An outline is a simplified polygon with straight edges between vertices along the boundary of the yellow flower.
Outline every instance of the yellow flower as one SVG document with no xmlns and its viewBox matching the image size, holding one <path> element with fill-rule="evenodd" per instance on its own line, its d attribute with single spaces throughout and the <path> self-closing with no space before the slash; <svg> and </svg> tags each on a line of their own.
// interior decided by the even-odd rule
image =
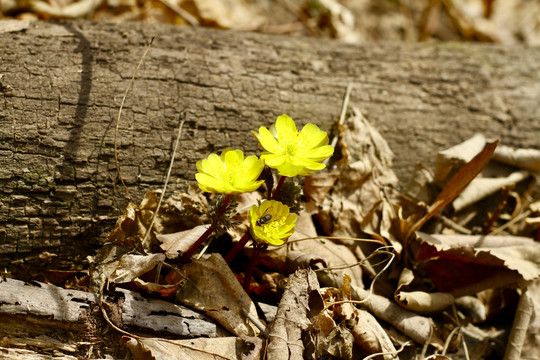
<svg viewBox="0 0 540 360">
<path fill-rule="evenodd" d="M 266 151 L 261 154 L 261 157 L 269 167 L 277 169 L 280 175 L 291 177 L 298 175 L 305 176 L 326 167 L 321 162 L 332 155 L 334 150 L 332 146 L 328 145 L 329 141 L 326 132 L 322 131 L 315 125 L 310 123 L 304 126 L 299 133 L 293 119 L 284 114 L 277 118 L 275 125 L 271 126 L 270 130 L 264 127 L 259 127 L 259 133 L 252 131 L 252 133 L 257 139 Z"/>
<path fill-rule="evenodd" d="M 278 201 L 272 200 L 268 200 L 261 203 L 260 206 L 255 205 L 249 210 L 248 217 L 251 225 L 249 229 L 254 240 L 260 243 L 264 243 L 277 246 L 282 244 L 294 233 L 295 223 L 298 216 L 289 213 L 289 207 Z"/>
<path fill-rule="evenodd" d="M 240 150 L 235 150 L 228 148 L 222 152 L 220 157 L 216 154 L 210 154 L 207 159 L 200 160 L 195 164 L 199 172 L 195 176 L 199 186 L 202 191 L 212 193 L 235 194 L 254 191 L 260 187 L 264 180 L 257 180 L 264 167 L 264 162 L 253 155 L 244 158 L 244 153 Z"/>
</svg>

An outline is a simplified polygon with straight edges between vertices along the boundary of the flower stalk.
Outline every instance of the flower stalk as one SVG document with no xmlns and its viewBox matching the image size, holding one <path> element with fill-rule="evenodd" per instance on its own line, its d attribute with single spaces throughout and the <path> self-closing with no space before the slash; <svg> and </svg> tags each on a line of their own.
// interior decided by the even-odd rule
<svg viewBox="0 0 540 360">
<path fill-rule="evenodd" d="M 266 245 L 265 244 L 257 243 L 254 248 L 252 253 L 248 267 L 248 268 L 245 274 L 243 287 L 247 294 L 249 295 L 251 289 L 250 284 L 253 271 L 259 260 L 259 255 L 260 253 Z"/>
<path fill-rule="evenodd" d="M 225 198 L 218 215 L 211 225 L 201 236 L 183 255 L 181 259 L 182 263 L 188 262 L 195 252 L 206 239 L 210 236 L 217 226 L 219 220 L 224 214 L 226 210 L 228 204 L 231 198 L 231 194 L 228 194 Z"/>
<path fill-rule="evenodd" d="M 283 185 L 284 184 L 287 177 L 282 175 L 276 187 L 276 188 L 273 193 L 272 198 L 274 200 L 276 200 L 278 196 Z"/>
</svg>

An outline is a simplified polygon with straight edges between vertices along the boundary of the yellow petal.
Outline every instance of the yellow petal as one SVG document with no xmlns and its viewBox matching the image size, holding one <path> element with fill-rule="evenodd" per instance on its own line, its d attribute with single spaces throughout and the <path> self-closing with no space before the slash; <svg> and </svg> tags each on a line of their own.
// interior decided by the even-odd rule
<svg viewBox="0 0 540 360">
<path fill-rule="evenodd" d="M 283 114 L 276 119 L 275 127 L 277 132 L 279 141 L 282 142 L 288 140 L 295 140 L 297 136 L 297 129 L 295 124 L 292 118 L 285 114 Z"/>
<path fill-rule="evenodd" d="M 305 125 L 302 129 L 300 133 L 300 144 L 303 148 L 308 149 L 313 149 L 313 148 L 328 144 L 328 137 L 326 132 L 320 130 L 316 125 L 310 123 Z"/>
<path fill-rule="evenodd" d="M 334 148 L 330 145 L 326 145 L 310 150 L 306 150 L 306 151 L 302 153 L 311 160 L 314 161 L 321 161 L 333 155 L 334 151 Z"/>
<path fill-rule="evenodd" d="M 272 168 L 276 168 L 282 164 L 286 161 L 286 156 L 279 154 L 266 153 L 262 153 L 261 155 L 261 159 L 263 159 L 266 165 L 267 165 Z"/>
<path fill-rule="evenodd" d="M 260 127 L 258 139 L 262 147 L 266 150 L 270 152 L 275 152 L 279 151 L 279 145 L 277 141 L 274 136 L 273 137 L 269 130 L 264 127 Z"/>
</svg>

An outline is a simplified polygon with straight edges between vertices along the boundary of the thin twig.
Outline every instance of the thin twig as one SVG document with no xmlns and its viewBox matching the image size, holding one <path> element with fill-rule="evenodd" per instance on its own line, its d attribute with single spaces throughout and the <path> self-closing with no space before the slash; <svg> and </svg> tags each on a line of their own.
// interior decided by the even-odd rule
<svg viewBox="0 0 540 360">
<path fill-rule="evenodd" d="M 402 344 L 400 348 L 395 351 L 385 352 L 374 353 L 362 359 L 364 360 L 368 360 L 375 357 L 383 355 L 392 355 L 393 358 L 395 358 L 399 353 L 403 351 L 406 346 L 411 345 L 414 343 L 412 341 L 408 341 L 403 344 Z"/>
<path fill-rule="evenodd" d="M 351 91 L 352 91 L 353 84 L 351 82 L 347 87 L 346 93 L 343 101 L 342 106 L 340 117 L 338 124 L 341 125 L 344 123 L 349 103 Z M 332 139 L 331 145 L 335 148 L 337 144 L 338 140 L 338 136 L 336 134 Z M 326 158 L 322 163 L 326 165 L 328 165 L 330 158 Z"/>
<path fill-rule="evenodd" d="M 346 237 L 334 236 L 316 236 L 312 237 L 306 237 L 298 239 L 290 240 L 286 243 L 282 245 L 284 246 L 295 242 L 299 242 L 309 240 L 323 239 L 336 240 L 348 240 L 362 242 L 375 243 L 380 245 L 384 245 L 381 241 L 373 239 L 357 238 Z"/>
<path fill-rule="evenodd" d="M 154 224 L 156 218 L 163 200 L 167 187 L 170 177 L 174 162 L 178 147 L 181 138 L 182 130 L 185 120 L 184 118 L 179 125 L 177 136 L 170 163 L 166 178 L 163 187 L 162 192 L 155 211 L 152 218 L 151 222 L 145 233 L 142 243 L 144 244 L 148 237 Z"/>
<path fill-rule="evenodd" d="M 495 229 L 488 234 L 489 235 L 495 235 L 501 233 L 506 229 L 510 227 L 520 221 L 528 217 L 528 216 L 533 212 L 529 209 L 517 216 L 512 219 L 506 223 Z"/>
<path fill-rule="evenodd" d="M 370 286 L 368 295 L 365 299 L 359 300 L 348 300 L 332 302 L 326 305 L 322 311 L 326 311 L 329 308 L 333 306 L 338 304 L 349 303 L 358 304 L 362 304 L 368 301 L 374 291 L 373 289 L 375 284 L 377 280 L 382 274 L 390 266 L 393 261 L 395 257 L 394 253 L 386 250 L 382 250 L 376 249 L 380 253 L 385 253 L 390 255 L 391 257 L 387 264 L 385 266 L 374 278 Z M 393 249 L 392 245 L 383 248 L 389 248 Z"/>
<path fill-rule="evenodd" d="M 131 195 L 122 177 L 120 169 L 118 160 L 117 141 L 119 128 L 119 124 L 123 107 L 129 91 L 132 85 L 140 67 L 141 67 L 142 63 L 150 48 L 154 40 L 154 37 L 152 37 L 143 54 L 138 64 L 134 73 L 131 78 L 127 88 L 126 89 L 123 97 L 121 102 L 115 128 L 114 139 L 114 153 L 115 163 L 119 179 L 124 187 L 131 202 L 133 202 Z"/>
<path fill-rule="evenodd" d="M 461 326 L 456 326 L 451 332 L 446 339 L 441 355 L 445 355 L 447 351 L 451 341 L 453 337 L 461 328 Z"/>
</svg>

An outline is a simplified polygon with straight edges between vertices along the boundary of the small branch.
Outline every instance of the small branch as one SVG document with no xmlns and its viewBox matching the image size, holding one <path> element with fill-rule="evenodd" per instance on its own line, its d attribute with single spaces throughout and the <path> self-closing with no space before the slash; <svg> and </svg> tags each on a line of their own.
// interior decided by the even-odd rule
<svg viewBox="0 0 540 360">
<path fill-rule="evenodd" d="M 133 75 L 130 80 L 126 89 L 120 105 L 118 116 L 116 122 L 114 137 L 114 155 L 115 163 L 119 179 L 124 187 L 131 202 L 133 202 L 131 195 L 122 177 L 118 160 L 117 141 L 119 128 L 119 124 L 122 112 L 123 107 L 129 91 L 133 84 L 135 78 L 142 64 L 142 63 L 152 44 L 155 37 L 152 37 L 151 41 L 147 46 L 139 62 Z"/>
<path fill-rule="evenodd" d="M 183 119 L 180 123 L 177 136 L 170 163 L 169 167 L 165 181 L 159 201 L 157 205 L 150 224 L 146 232 L 142 241 L 143 245 L 145 243 L 150 233 L 162 203 L 170 177 L 171 173 L 178 147 L 181 137 L 183 125 L 186 119 Z"/>
</svg>

